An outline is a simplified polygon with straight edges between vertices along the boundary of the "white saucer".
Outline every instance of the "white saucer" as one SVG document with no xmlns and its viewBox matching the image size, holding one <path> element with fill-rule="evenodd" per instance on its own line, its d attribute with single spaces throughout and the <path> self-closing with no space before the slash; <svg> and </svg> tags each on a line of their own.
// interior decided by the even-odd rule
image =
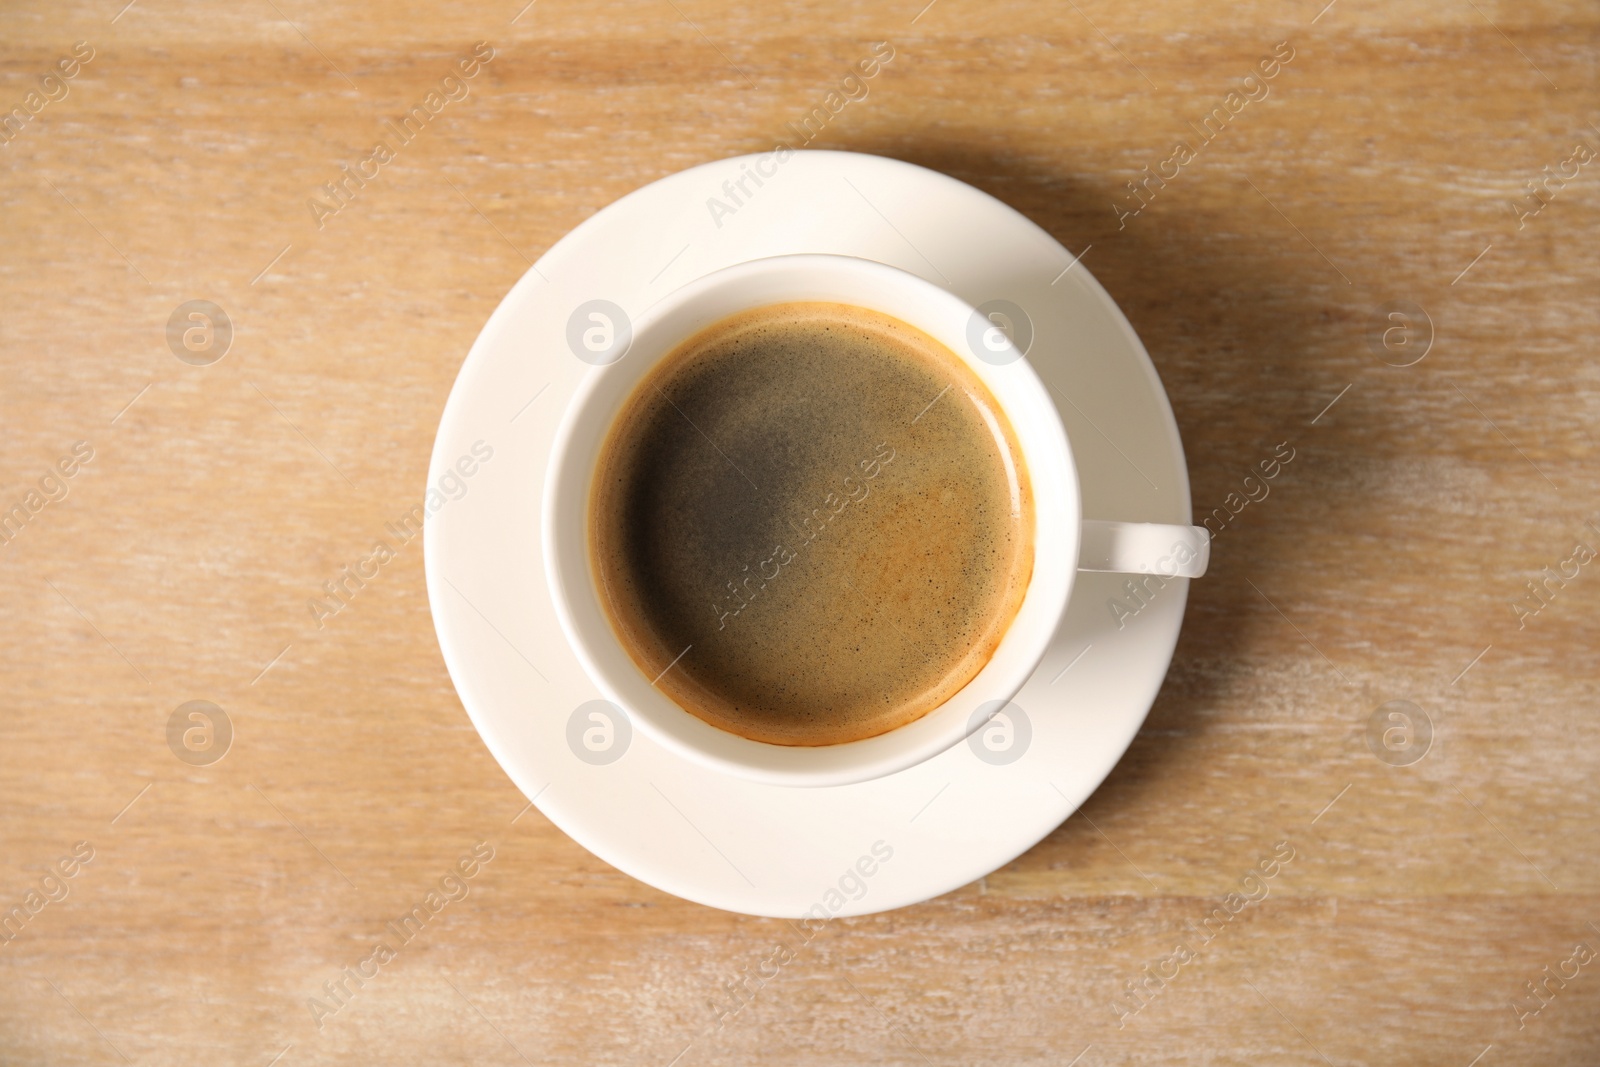
<svg viewBox="0 0 1600 1067">
<path fill-rule="evenodd" d="M 559 630 L 542 574 L 538 513 L 549 448 L 563 406 L 588 368 L 567 346 L 567 320 L 581 303 L 606 299 L 633 315 L 692 278 L 747 259 L 798 252 L 828 252 L 874 259 L 923 276 L 977 305 L 1001 298 L 1024 308 L 1036 332 L 1028 357 L 1056 395 L 1079 465 L 1086 517 L 1188 524 L 1189 485 L 1177 428 L 1154 368 L 1126 319 L 1088 271 L 1043 230 L 989 195 L 939 173 L 877 156 L 814 151 L 721 160 L 658 180 L 597 213 L 556 244 L 501 302 L 473 346 L 446 405 L 430 466 L 430 488 L 481 440 L 494 455 L 445 487 L 466 489 L 428 518 L 424 537 L 428 592 L 445 661 L 468 714 L 500 765 L 551 821 L 600 858 L 658 889 L 713 907 L 772 917 L 859 915 L 905 906 L 963 886 L 1014 859 L 1061 823 L 1104 779 L 1136 734 L 1166 673 L 1182 620 L 1188 581 L 1172 580 L 1120 627 L 1107 602 L 1121 593 L 1126 576 L 1080 573 L 1066 620 L 1039 670 L 1017 696 L 1012 751 L 978 755 L 984 734 L 912 769 L 872 782 L 826 789 L 789 789 L 716 774 L 679 759 L 619 722 L 608 764 L 581 760 L 567 738 L 577 708 L 598 697 Z M 773 174 L 759 188 L 750 180 L 732 214 L 707 205 L 758 163 Z"/>
</svg>

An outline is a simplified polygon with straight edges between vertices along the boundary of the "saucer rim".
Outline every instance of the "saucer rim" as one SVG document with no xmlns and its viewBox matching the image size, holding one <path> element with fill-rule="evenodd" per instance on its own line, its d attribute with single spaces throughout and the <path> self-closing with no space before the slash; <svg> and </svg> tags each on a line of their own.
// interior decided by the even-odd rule
<svg viewBox="0 0 1600 1067">
<path fill-rule="evenodd" d="M 455 634 L 465 614 L 446 605 L 440 536 L 425 524 L 424 554 L 430 609 L 448 671 L 472 723 L 501 767 L 551 822 L 604 861 L 647 884 L 703 905 L 754 915 L 798 918 L 790 907 L 773 908 L 721 894 L 691 873 L 650 863 L 629 851 L 625 840 L 597 832 L 582 819 L 583 798 L 537 800 L 557 779 L 539 783 L 518 738 L 488 710 L 487 677 L 479 677 L 456 641 L 471 641 L 470 633 Z M 976 865 L 934 862 L 915 887 L 886 900 L 876 899 L 858 909 L 848 905 L 834 916 L 868 914 L 914 904 L 965 885 L 1028 851 L 1075 811 L 1117 765 L 1142 724 L 1171 664 L 1187 598 L 1188 579 L 1178 579 L 1175 592 L 1143 629 L 1147 646 L 1163 646 L 1142 679 L 1123 685 L 1128 702 L 1140 709 L 1123 717 L 1121 729 L 1101 741 L 1109 754 L 1095 771 L 1080 775 L 1064 793 L 1048 773 L 1043 776 L 1063 803 L 1047 804 L 1051 815 L 1034 823 L 1040 829 L 1009 838 L 998 861 L 989 856 Z M 767 154 L 755 153 L 700 164 L 634 190 L 586 220 L 560 239 L 514 284 L 489 317 L 462 364 L 443 411 L 429 467 L 429 485 L 449 466 L 449 450 L 472 388 L 502 340 L 500 334 L 518 308 L 540 286 L 550 284 L 542 270 L 555 267 L 609 219 L 671 182 L 689 188 L 691 176 L 723 172 Z M 1139 401 L 1154 403 L 1153 419 L 1164 431 L 1160 446 L 1174 469 L 1175 483 L 1162 492 L 1161 510 L 1175 512 L 1150 521 L 1186 521 L 1191 502 L 1186 462 L 1171 405 L 1152 360 L 1123 313 L 1085 266 L 1078 280 L 1141 370 L 1145 395 Z M 816 167 L 883 167 L 910 181 L 945 183 L 960 195 L 985 200 L 1021 230 L 1072 258 L 1046 231 L 1000 200 L 953 177 L 899 160 L 853 152 L 809 150 L 794 154 L 817 158 Z M 730 777 L 726 779 L 751 790 L 814 791 L 763 785 Z M 920 765 L 862 785 L 888 783 L 919 771 Z"/>
</svg>

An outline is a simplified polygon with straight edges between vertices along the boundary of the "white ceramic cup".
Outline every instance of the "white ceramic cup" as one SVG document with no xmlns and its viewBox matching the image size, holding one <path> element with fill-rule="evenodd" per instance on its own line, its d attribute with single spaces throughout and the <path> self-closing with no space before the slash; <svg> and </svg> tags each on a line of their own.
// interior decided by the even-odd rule
<svg viewBox="0 0 1600 1067">
<path fill-rule="evenodd" d="M 974 307 L 918 276 L 877 262 L 835 255 L 803 254 L 748 261 L 701 277 L 664 297 L 631 322 L 632 341 L 622 357 L 593 369 L 581 383 L 556 433 L 545 484 L 542 521 L 546 575 L 562 629 L 594 685 L 652 740 L 710 769 L 787 786 L 835 786 L 874 779 L 916 765 L 963 741 L 1014 696 L 1036 669 L 1064 615 L 1078 570 L 1154 573 L 1169 577 L 1199 577 L 1209 558 L 1209 534 L 1199 527 L 1087 521 L 1082 518 L 1078 477 L 1068 438 L 1044 384 L 1003 330 L 978 320 Z M 598 456 L 622 406 L 649 370 L 683 341 L 709 325 L 740 311 L 790 301 L 827 301 L 871 308 L 919 328 L 962 358 L 992 393 L 1015 430 L 1034 494 L 1034 571 L 1020 608 L 989 662 L 955 696 L 917 720 L 873 738 L 829 746 L 783 746 L 753 741 L 713 726 L 676 705 L 641 671 L 619 642 L 601 600 L 589 554 L 587 530 L 591 486 Z"/>
</svg>

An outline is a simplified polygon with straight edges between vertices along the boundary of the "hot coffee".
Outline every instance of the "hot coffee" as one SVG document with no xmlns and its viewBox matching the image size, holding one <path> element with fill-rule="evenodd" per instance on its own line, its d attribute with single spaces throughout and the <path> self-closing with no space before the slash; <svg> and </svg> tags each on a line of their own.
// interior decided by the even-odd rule
<svg viewBox="0 0 1600 1067">
<path fill-rule="evenodd" d="M 635 664 L 680 707 L 707 722 L 754 741 L 818 747 L 868 738 L 911 722 L 944 703 L 986 665 L 1018 610 L 1033 571 L 1033 493 L 1015 434 L 987 388 L 958 356 L 916 328 L 876 311 L 835 303 L 787 303 L 750 310 L 718 322 L 682 343 L 649 371 L 621 409 L 603 444 L 589 498 L 590 563 L 611 625 Z"/>
</svg>

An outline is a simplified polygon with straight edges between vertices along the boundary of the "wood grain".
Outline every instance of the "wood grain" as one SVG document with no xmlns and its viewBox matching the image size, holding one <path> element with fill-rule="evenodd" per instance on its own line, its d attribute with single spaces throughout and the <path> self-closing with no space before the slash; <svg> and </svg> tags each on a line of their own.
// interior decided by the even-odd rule
<svg viewBox="0 0 1600 1067">
<path fill-rule="evenodd" d="M 0 13 L 0 109 L 16 108 L 78 40 L 95 55 L 2 146 L 0 506 L 9 510 L 83 440 L 95 454 L 0 550 L 6 711 L 0 722 L 0 912 L 20 906 L 79 840 L 94 856 L 0 948 L 0 1062 L 23 1064 L 583 1063 L 588 1064 L 1594 1064 L 1600 1057 L 1600 961 L 1551 982 L 1580 942 L 1600 951 L 1600 563 L 1585 566 L 1518 627 L 1525 582 L 1600 540 L 1600 375 L 1591 352 L 1600 324 L 1600 162 L 1543 188 L 1544 208 L 1521 221 L 1511 206 L 1583 144 L 1600 150 L 1600 17 L 1584 3 L 1078 3 L 734 4 L 708 0 L 379 5 L 18 0 Z M 1297 459 L 1220 534 L 1162 695 L 1124 762 L 1077 816 L 1003 871 L 924 906 L 831 924 L 807 944 L 789 924 L 723 914 L 667 897 L 603 865 L 525 806 L 462 714 L 434 642 L 415 541 L 319 631 L 304 604 L 414 502 L 446 393 L 478 328 L 528 263 L 585 217 L 639 185 L 697 162 L 769 147 L 884 39 L 896 58 L 813 142 L 932 165 L 1001 197 L 1077 251 L 1123 307 L 1157 361 L 1185 437 L 1198 519 L 1225 503 L 1253 464 L 1287 441 Z M 453 102 L 319 230 L 306 203 L 481 40 L 496 54 Z M 479 841 L 495 853 L 447 908 L 319 1031 L 306 1004 Z M 1295 58 L 1130 219 L 1114 208 L 1281 41 Z M 1434 748 L 1414 766 L 1387 766 L 1365 744 L 1368 716 L 1390 700 L 1414 701 L 1434 723 Z M 198 698 L 226 708 L 237 734 L 221 763 L 187 767 L 166 746 L 173 709 Z M 194 298 L 221 304 L 236 328 L 225 359 L 191 367 L 168 349 L 168 316 Z M 1389 301 L 1417 304 L 1433 323 L 1427 358 L 1407 368 L 1368 337 Z M 1202 921 L 1284 839 L 1296 857 L 1201 948 Z M 782 943 L 797 954 L 719 1029 L 712 1005 Z M 1197 953 L 1128 1015 L 1124 991 L 1183 942 Z"/>
</svg>

